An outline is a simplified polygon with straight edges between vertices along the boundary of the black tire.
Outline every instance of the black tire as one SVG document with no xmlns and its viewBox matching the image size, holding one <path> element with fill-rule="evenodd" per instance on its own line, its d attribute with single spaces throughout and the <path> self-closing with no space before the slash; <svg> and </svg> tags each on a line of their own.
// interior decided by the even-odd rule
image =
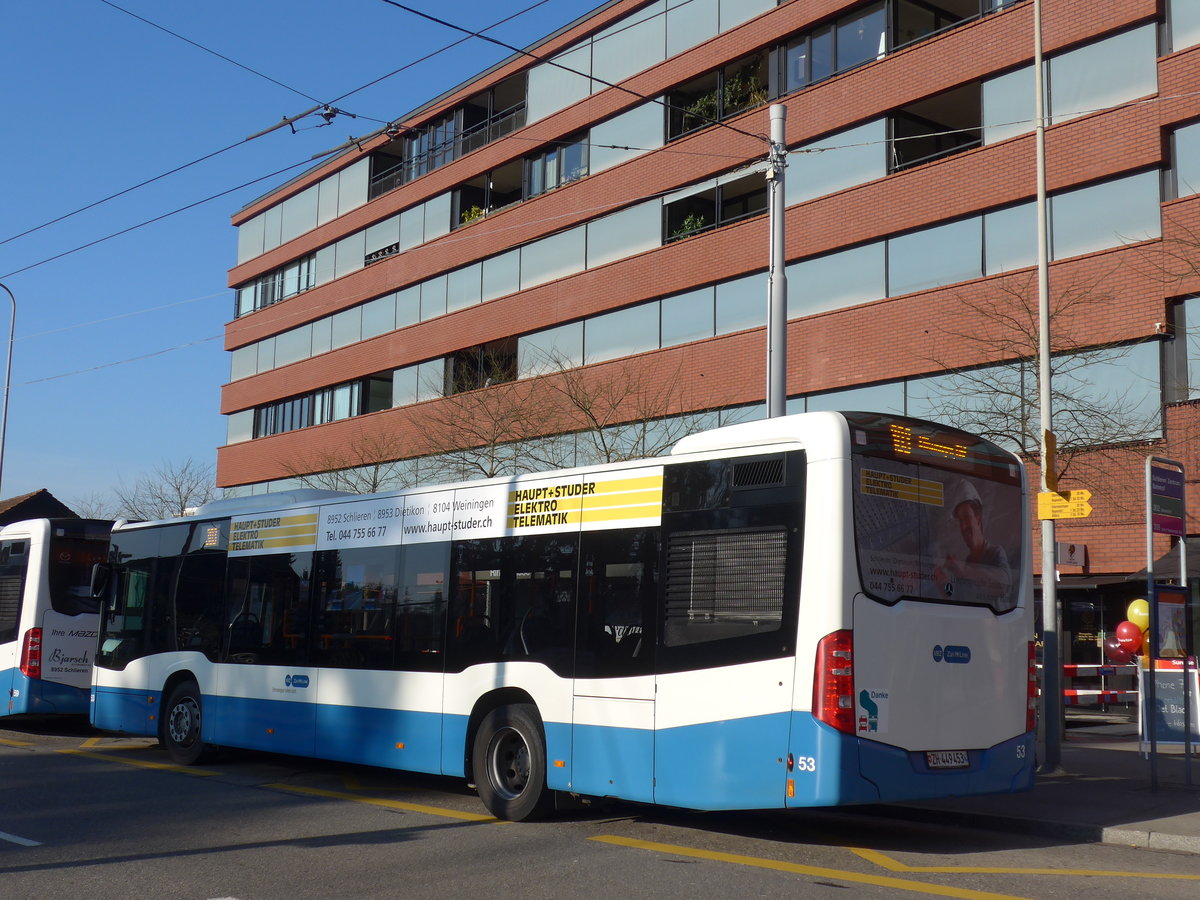
<svg viewBox="0 0 1200 900">
<path fill-rule="evenodd" d="M 472 769 L 478 793 L 486 808 L 497 818 L 514 821 L 524 821 L 537 818 L 548 812 L 553 804 L 553 794 L 546 786 L 546 755 L 542 724 L 536 708 L 529 704 L 516 704 L 495 709 L 486 715 L 480 725 L 473 742 Z"/>
<path fill-rule="evenodd" d="M 200 761 L 207 749 L 201 738 L 201 696 L 197 683 L 190 681 L 179 684 L 172 690 L 164 707 L 160 725 L 160 741 L 173 762 L 179 765 L 193 765 Z"/>
</svg>

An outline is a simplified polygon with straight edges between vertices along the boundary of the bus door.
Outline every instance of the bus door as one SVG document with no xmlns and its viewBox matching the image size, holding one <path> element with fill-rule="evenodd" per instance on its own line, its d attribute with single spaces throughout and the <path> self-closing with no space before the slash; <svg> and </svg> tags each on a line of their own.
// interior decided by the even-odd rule
<svg viewBox="0 0 1200 900">
<path fill-rule="evenodd" d="M 663 566 L 656 690 L 655 803 L 709 809 L 766 808 L 784 806 L 791 720 L 801 547 L 805 454 L 796 451 L 678 464 L 665 468 L 663 512 Z"/>
<path fill-rule="evenodd" d="M 571 791 L 585 795 L 615 796 L 642 802 L 653 802 L 655 705 L 654 660 L 659 534 L 656 528 L 584 532 L 581 536 L 579 601 L 573 703 Z"/>
<path fill-rule="evenodd" d="M 20 632 L 22 598 L 26 579 L 30 541 L 27 535 L 0 539 L 0 701 L 4 702 L 0 713 L 9 713 L 14 707 L 13 689 L 15 673 L 20 664 L 22 636 Z"/>
</svg>

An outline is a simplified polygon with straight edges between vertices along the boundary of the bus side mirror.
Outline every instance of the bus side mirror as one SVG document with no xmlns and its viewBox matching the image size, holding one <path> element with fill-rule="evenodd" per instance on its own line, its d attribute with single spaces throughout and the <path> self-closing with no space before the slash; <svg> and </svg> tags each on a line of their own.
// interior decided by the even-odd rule
<svg viewBox="0 0 1200 900">
<path fill-rule="evenodd" d="M 107 592 L 111 581 L 112 569 L 110 563 L 99 562 L 93 565 L 90 585 L 91 595 L 93 599 L 103 599 Z"/>
</svg>

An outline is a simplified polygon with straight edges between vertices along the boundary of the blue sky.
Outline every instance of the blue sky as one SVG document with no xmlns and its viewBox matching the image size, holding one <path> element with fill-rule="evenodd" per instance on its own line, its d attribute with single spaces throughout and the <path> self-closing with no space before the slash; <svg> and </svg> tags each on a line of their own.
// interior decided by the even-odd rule
<svg viewBox="0 0 1200 900">
<path fill-rule="evenodd" d="M 212 462 L 226 435 L 218 387 L 228 379 L 230 361 L 220 338 L 234 306 L 225 278 L 237 249 L 230 214 L 309 165 L 306 161 L 420 105 L 510 54 L 476 38 L 359 91 L 361 87 L 459 39 L 463 35 L 378 0 L 212 0 L 198 4 L 134 0 L 40 0 L 2 5 L 0 25 L 6 37 L 0 68 L 7 104 L 0 128 L 0 170 L 6 174 L 0 200 L 0 281 L 14 292 L 18 306 L 0 497 L 46 488 L 65 502 L 103 496 L 163 463 Z M 599 0 L 458 0 L 452 3 L 406 0 L 406 4 L 475 31 L 529 8 L 528 12 L 488 34 L 523 48 L 599 5 Z M 236 147 L 140 189 L 22 237 L 17 235 L 231 145 L 294 114 L 352 92 L 334 105 L 360 116 L 317 128 L 315 116 Z M 304 165 L 42 265 L 37 263 L 296 164 Z M 286 85 L 282 87 L 134 18 L 122 8 Z M 0 359 L 9 321 L 7 296 L 0 292 Z"/>
</svg>

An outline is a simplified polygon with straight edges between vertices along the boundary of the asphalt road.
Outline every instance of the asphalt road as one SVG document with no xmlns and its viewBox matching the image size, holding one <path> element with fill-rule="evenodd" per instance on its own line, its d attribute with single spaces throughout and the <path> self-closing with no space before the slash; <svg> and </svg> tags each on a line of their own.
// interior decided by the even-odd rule
<svg viewBox="0 0 1200 900">
<path fill-rule="evenodd" d="M 460 781 L 246 752 L 227 752 L 201 768 L 178 769 L 153 741 L 96 735 L 84 723 L 0 722 L 0 895 L 9 900 L 41 898 L 237 898 L 241 900 L 304 900 L 308 898 L 512 898 L 680 897 L 697 898 L 1068 897 L 1194 899 L 1200 891 L 1200 857 L 1100 845 L 1055 843 L 1043 839 L 869 817 L 847 811 L 700 814 L 615 803 L 562 810 L 546 822 L 515 824 L 490 820 L 472 789 Z"/>
</svg>

